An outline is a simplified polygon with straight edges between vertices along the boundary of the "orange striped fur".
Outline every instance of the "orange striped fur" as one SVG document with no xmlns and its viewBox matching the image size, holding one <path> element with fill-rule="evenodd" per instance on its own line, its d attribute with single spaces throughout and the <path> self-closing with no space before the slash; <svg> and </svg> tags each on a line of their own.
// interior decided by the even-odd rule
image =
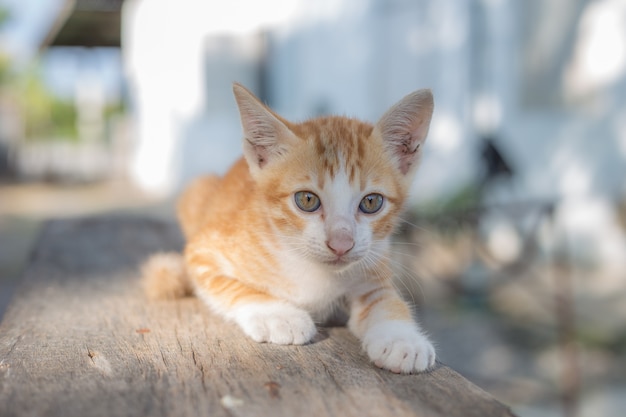
<svg viewBox="0 0 626 417">
<path fill-rule="evenodd" d="M 234 91 L 240 111 L 244 137 L 244 156 L 222 177 L 211 176 L 198 179 L 189 186 L 179 200 L 178 217 L 187 242 L 183 255 L 157 254 L 144 267 L 144 284 L 150 298 L 171 297 L 188 293 L 190 288 L 215 312 L 237 323 L 247 335 L 258 341 L 285 344 L 305 344 L 316 335 L 316 322 L 323 320 L 339 301 L 347 301 L 350 311 L 349 327 L 362 341 L 365 350 L 376 365 L 394 372 L 419 372 L 433 365 L 435 358 L 434 348 L 412 317 L 411 309 L 398 295 L 392 284 L 392 272 L 388 264 L 389 239 L 398 221 L 427 133 L 433 109 L 432 94 L 425 89 L 409 94 L 373 124 L 344 117 L 324 117 L 293 124 L 274 113 L 243 87 L 235 84 Z M 180 282 L 180 290 L 171 283 Z"/>
</svg>

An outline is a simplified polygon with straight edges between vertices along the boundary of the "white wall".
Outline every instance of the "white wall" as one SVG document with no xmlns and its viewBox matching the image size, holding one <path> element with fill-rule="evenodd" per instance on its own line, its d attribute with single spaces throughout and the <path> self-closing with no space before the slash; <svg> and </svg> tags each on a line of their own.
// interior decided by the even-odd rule
<svg viewBox="0 0 626 417">
<path fill-rule="evenodd" d="M 288 118 L 301 119 L 325 112 L 345 114 L 375 121 L 390 105 L 415 89 L 432 88 L 436 98 L 436 110 L 423 169 L 416 186 L 415 195 L 423 200 L 455 189 L 472 175 L 471 132 L 466 110 L 469 101 L 467 7 L 453 0 L 393 1 L 294 2 L 293 10 L 282 11 L 284 18 L 257 22 L 246 28 L 235 27 L 236 16 L 211 3 L 188 0 L 177 2 L 130 0 L 125 3 L 123 45 L 127 74 L 136 117 L 137 146 L 132 168 L 133 179 L 145 190 L 163 194 L 171 194 L 191 177 L 206 171 L 223 172 L 239 152 L 239 125 L 230 86 L 233 81 L 242 82 L 254 91 L 258 89 L 258 30 L 270 27 L 269 74 L 269 96 L 275 109 Z M 210 24 L 220 20 L 219 29 Z"/>
<path fill-rule="evenodd" d="M 423 161 L 414 189 L 414 202 L 422 202 L 448 195 L 477 180 L 480 171 L 479 148 L 481 134 L 493 134 L 516 171 L 515 180 L 492 192 L 490 200 L 510 203 L 540 200 L 557 201 L 564 236 L 578 233 L 588 246 L 601 247 L 610 235 L 610 250 L 599 250 L 615 262 L 625 261 L 626 241 L 618 223 L 613 201 L 626 195 L 626 42 L 626 4 L 619 0 L 564 2 L 560 0 L 519 2 L 512 0 L 384 0 L 256 1 L 206 2 L 199 0 L 126 0 L 124 8 L 124 54 L 133 105 L 137 118 L 137 145 L 133 167 L 135 181 L 146 190 L 169 195 L 200 172 L 223 172 L 240 153 L 240 129 L 235 103 L 231 95 L 231 82 L 240 81 L 255 91 L 260 90 L 259 62 L 263 56 L 267 71 L 266 88 L 270 104 L 285 117 L 298 120 L 328 112 L 360 117 L 374 122 L 394 102 L 415 89 L 427 87 L 434 90 L 436 109 Z M 581 227 L 580 212 L 595 212 L 598 218 Z M 267 35 L 267 44 L 258 36 L 263 30 Z"/>
<path fill-rule="evenodd" d="M 259 29 L 285 19 L 293 10 L 289 7 L 280 7 L 280 0 L 212 2 L 197 0 L 128 0 L 124 2 L 122 17 L 122 44 L 124 64 L 135 122 L 136 141 L 130 171 L 134 182 L 145 191 L 164 196 L 173 194 L 192 177 L 204 172 L 224 172 L 240 152 L 240 132 L 238 115 L 231 92 L 232 81 L 240 81 L 255 90 L 257 81 L 256 71 L 259 50 L 257 46 Z"/>
<path fill-rule="evenodd" d="M 431 199 L 453 191 L 470 180 L 474 171 L 472 149 L 473 136 L 467 109 L 471 91 L 469 87 L 469 38 L 467 21 L 468 3 L 449 0 L 421 1 L 349 1 L 339 2 L 342 6 L 323 14 L 311 1 L 310 6 L 301 16 L 276 32 L 272 49 L 270 78 L 272 105 L 288 118 L 303 119 L 317 114 L 321 111 L 359 117 L 374 122 L 395 102 L 412 91 L 421 88 L 431 88 L 434 92 L 436 109 L 421 169 L 413 193 L 416 201 Z"/>
</svg>

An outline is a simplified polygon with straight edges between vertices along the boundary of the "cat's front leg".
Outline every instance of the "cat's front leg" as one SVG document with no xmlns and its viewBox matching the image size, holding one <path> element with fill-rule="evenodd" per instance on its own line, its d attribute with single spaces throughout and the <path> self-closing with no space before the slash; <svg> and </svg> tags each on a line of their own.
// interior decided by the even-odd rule
<svg viewBox="0 0 626 417">
<path fill-rule="evenodd" d="M 435 350 L 428 338 L 413 319 L 410 309 L 392 287 L 380 286 L 382 287 L 370 287 L 365 289 L 351 299 L 351 314 L 349 326 L 353 333 L 362 340 L 364 350 L 376 366 L 389 370 L 395 373 L 408 373 L 421 372 L 433 366 L 435 362 Z"/>
<path fill-rule="evenodd" d="M 251 287 L 233 278 L 225 276 L 213 276 L 206 273 L 196 280 L 196 294 L 217 312 L 237 323 L 247 336 L 258 342 L 266 342 L 285 345 L 290 344 L 301 345 L 309 342 L 317 333 L 316 327 L 309 313 L 285 301 L 276 298 L 271 295 Z"/>
</svg>

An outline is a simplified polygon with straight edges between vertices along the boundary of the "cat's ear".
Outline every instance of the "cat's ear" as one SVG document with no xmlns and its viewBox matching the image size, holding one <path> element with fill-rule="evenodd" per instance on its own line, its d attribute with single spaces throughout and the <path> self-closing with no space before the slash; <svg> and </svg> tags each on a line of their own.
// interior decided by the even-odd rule
<svg viewBox="0 0 626 417">
<path fill-rule="evenodd" d="M 376 129 L 381 136 L 386 146 L 396 160 L 401 173 L 407 175 L 418 163 L 429 128 L 434 106 L 433 96 L 430 90 L 422 89 L 409 94 L 389 109 L 381 118 L 376 125 Z"/>
<path fill-rule="evenodd" d="M 233 90 L 239 110 L 244 136 L 244 155 L 253 174 L 262 169 L 275 158 L 285 153 L 289 142 L 295 138 L 293 134 L 282 120 L 256 98 L 253 94 L 240 84 L 234 83 Z"/>
</svg>

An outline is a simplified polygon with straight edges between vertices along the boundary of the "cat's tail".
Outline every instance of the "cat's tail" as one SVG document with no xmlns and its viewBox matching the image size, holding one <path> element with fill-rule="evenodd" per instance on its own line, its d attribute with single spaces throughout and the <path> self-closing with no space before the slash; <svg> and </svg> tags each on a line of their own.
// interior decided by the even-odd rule
<svg viewBox="0 0 626 417">
<path fill-rule="evenodd" d="M 165 252 L 152 255 L 141 267 L 142 277 L 142 286 L 148 298 L 154 300 L 175 299 L 193 295 L 193 287 L 190 279 L 187 273 L 184 259 L 182 254 L 173 252 Z"/>
</svg>

